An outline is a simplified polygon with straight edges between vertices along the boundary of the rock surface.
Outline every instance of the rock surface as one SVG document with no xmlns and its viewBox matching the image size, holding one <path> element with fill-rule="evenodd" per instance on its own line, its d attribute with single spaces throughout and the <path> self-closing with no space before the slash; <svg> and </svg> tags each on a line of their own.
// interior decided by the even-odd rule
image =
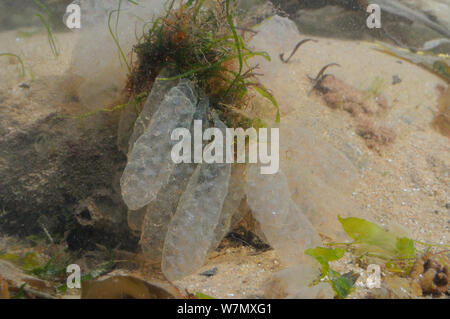
<svg viewBox="0 0 450 319">
<path fill-rule="evenodd" d="M 316 1 L 288 1 L 272 0 L 275 4 L 281 7 L 297 25 L 302 33 L 310 35 L 347 39 L 372 40 L 376 39 L 396 43 L 401 46 L 408 46 L 414 48 L 422 48 L 427 41 L 448 37 L 450 30 L 450 2 L 446 0 L 401 0 L 371 1 L 336 1 L 332 0 Z M 381 6 L 382 13 L 381 17 L 382 29 L 368 29 L 366 23 L 368 15 L 366 9 L 369 3 L 374 3 Z M 449 53 L 449 46 L 445 44 L 438 52 Z"/>
<path fill-rule="evenodd" d="M 25 293 L 33 298 L 54 299 L 51 294 L 53 290 L 49 282 L 30 276 L 26 274 L 20 269 L 11 263 L 6 261 L 0 260 L 0 283 L 7 282 L 7 286 L 3 286 L 3 288 L 9 287 L 10 295 L 12 291 L 18 293 L 22 286 Z M 0 287 L 0 299 L 2 299 L 2 291 L 2 287 Z M 7 295 L 4 291 L 3 295 Z"/>
<path fill-rule="evenodd" d="M 115 143 L 117 117 L 109 117 L 101 114 L 94 119 L 84 120 L 68 118 L 57 118 L 62 105 L 67 105 L 67 92 L 59 88 L 64 87 L 65 79 L 54 77 L 50 79 L 41 79 L 32 83 L 29 89 L 20 89 L 16 96 L 8 94 L 3 103 L 14 107 L 0 110 L 1 115 L 0 120 L 3 133 L 0 137 L 0 181 L 1 229 L 8 233 L 23 236 L 47 232 L 60 239 L 66 231 L 70 231 L 68 235 L 69 246 L 76 249 L 93 246 L 96 240 L 108 246 L 116 246 L 120 241 L 130 248 L 136 245 L 135 239 L 130 242 L 130 235 L 126 223 L 126 208 L 121 199 L 120 193 L 116 192 L 112 186 L 119 182 L 114 178 L 125 166 L 125 157 L 118 152 Z M 31 90 L 30 96 L 22 95 L 24 90 Z M 72 102 L 72 108 L 80 105 L 76 102 Z M 2 86 L 1 90 L 9 91 Z M 87 223 L 79 223 L 85 219 Z"/>
</svg>

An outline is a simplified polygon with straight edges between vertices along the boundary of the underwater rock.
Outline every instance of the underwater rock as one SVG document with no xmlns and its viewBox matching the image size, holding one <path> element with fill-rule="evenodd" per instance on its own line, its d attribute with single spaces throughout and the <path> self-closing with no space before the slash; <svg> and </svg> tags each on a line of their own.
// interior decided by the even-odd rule
<svg viewBox="0 0 450 319">
<path fill-rule="evenodd" d="M 331 38 L 337 37 L 337 38 L 360 39 L 364 38 L 371 30 L 367 28 L 366 21 L 367 17 L 364 11 L 350 10 L 339 6 L 329 5 L 321 8 L 313 9 L 301 9 L 294 13 L 293 18 L 297 24 L 299 29 L 302 33 Z"/>
<path fill-rule="evenodd" d="M 21 269 L 8 261 L 0 260 L 0 300 L 2 297 L 11 297 L 11 293 L 17 294 L 21 289 L 28 298 L 55 299 L 52 295 L 54 293 L 54 289 L 50 283 L 46 281 L 33 277 L 27 274 Z M 1 290 L 3 286 L 4 291 Z"/>
<path fill-rule="evenodd" d="M 372 299 L 416 299 L 422 297 L 422 291 L 420 286 L 417 282 L 412 280 L 409 278 L 405 278 L 388 274 L 382 280 L 380 288 L 375 288 L 371 289 L 368 293 L 368 297 Z"/>
<path fill-rule="evenodd" d="M 96 243 L 108 247 L 116 247 L 119 245 L 126 249 L 136 249 L 138 241 L 127 226 L 126 215 L 126 206 L 123 202 L 119 194 L 110 189 L 105 188 L 96 190 L 88 197 L 80 201 L 76 206 L 72 214 L 76 221 L 77 226 L 68 233 L 66 239 L 68 247 L 72 250 L 87 249 L 93 249 L 97 248 Z M 38 222 L 46 223 L 47 219 L 41 217 Z"/>
<path fill-rule="evenodd" d="M 231 164 L 223 163 L 217 163 L 209 164 L 205 163 L 199 165 L 192 176 L 185 191 L 180 199 L 177 210 L 169 226 L 169 229 L 165 241 L 163 252 L 162 269 L 165 276 L 171 281 L 179 279 L 194 272 L 203 265 L 212 242 L 215 236 L 215 230 L 219 222 L 220 216 L 225 198 L 228 192 L 229 183 L 231 172 Z M 225 137 L 225 124 L 215 117 L 215 127 L 220 129 Z"/>
<path fill-rule="evenodd" d="M 304 251 L 309 248 L 318 246 L 321 242 L 320 238 L 313 226 L 306 216 L 302 213 L 291 198 L 287 178 L 280 169 L 277 174 L 270 175 L 264 175 L 260 173 L 257 165 L 250 165 L 248 169 L 247 200 L 255 218 L 260 224 L 263 232 L 269 243 L 275 250 L 280 259 L 287 265 L 294 265 L 308 261 L 308 257 L 304 255 Z"/>
<path fill-rule="evenodd" d="M 445 251 L 443 252 L 433 253 L 429 252 L 420 258 L 417 259 L 414 264 L 409 275 L 413 279 L 419 284 L 424 294 L 431 294 L 438 296 L 447 292 L 450 291 L 450 261 Z"/>
<path fill-rule="evenodd" d="M 77 239 L 72 244 L 78 248 L 94 245 L 94 241 L 108 247 L 116 247 L 120 242 L 123 249 L 136 249 L 138 240 L 130 233 L 126 220 L 127 209 L 121 198 L 118 180 L 114 177 L 122 173 L 127 158 L 116 149 L 116 138 L 118 117 L 110 114 L 98 114 L 85 119 L 76 119 L 58 116 L 62 105 L 66 104 L 65 78 L 56 77 L 49 79 L 36 79 L 33 83 L 33 99 L 15 99 L 11 96 L 5 96 L 4 105 L 20 105 L 20 113 L 17 108 L 5 109 L 0 108 L 0 125 L 7 134 L 0 135 L 0 206 L 1 214 L 0 231 L 5 233 L 23 237 L 48 231 L 54 238 L 63 238 L 65 233 L 72 239 Z M 95 203 L 91 207 L 95 206 L 101 211 L 100 218 L 90 225 L 79 224 L 78 213 L 88 216 L 92 213 L 85 212 L 86 201 L 92 199 Z M 83 234 L 92 234 L 89 241 Z M 74 107 L 80 106 L 74 101 Z"/>
<path fill-rule="evenodd" d="M 417 0 L 411 1 L 399 0 L 395 1 L 389 0 L 369 0 L 368 3 L 374 3 L 379 5 L 382 10 L 394 15 L 402 17 L 414 22 L 419 22 L 449 38 L 450 36 L 450 26 L 449 19 L 450 15 L 449 10 L 450 4 L 442 1 L 430 0 Z M 429 18 L 431 14 L 434 18 Z"/>
<path fill-rule="evenodd" d="M 81 297 L 83 299 L 173 299 L 182 298 L 183 296 L 176 287 L 164 282 L 155 282 L 149 283 L 137 278 L 129 276 L 114 276 L 103 280 L 91 281 L 83 281 Z"/>
<path fill-rule="evenodd" d="M 382 12 L 382 24 L 383 30 L 389 30 L 389 34 L 400 40 L 404 45 L 411 46 L 416 40 L 435 39 L 444 35 L 449 36 L 450 24 L 450 2 L 446 0 L 389 0 L 313 1 L 295 1 L 273 0 L 274 4 L 281 7 L 297 24 L 301 33 L 330 38 L 344 38 L 353 40 L 357 39 L 378 38 L 383 37 L 387 40 L 393 40 L 388 36 L 375 32 L 366 26 L 367 13 L 366 9 L 370 3 L 380 5 Z"/>
<path fill-rule="evenodd" d="M 130 210 L 137 210 L 143 207 L 155 199 L 161 187 L 167 184 L 175 164 L 171 158 L 171 154 L 172 146 L 176 143 L 170 139 L 171 132 L 177 128 L 184 128 L 189 129 L 192 121 L 197 103 L 197 99 L 192 84 L 187 81 L 183 81 L 177 86 L 171 89 L 154 115 L 149 126 L 142 136 L 137 140 L 129 156 L 128 162 L 121 179 L 122 197 Z"/>
<path fill-rule="evenodd" d="M 162 252 L 165 238 L 168 230 L 168 226 L 177 209 L 178 204 L 181 196 L 185 190 L 190 178 L 193 174 L 196 167 L 195 163 L 183 163 L 176 164 L 167 184 L 161 188 L 156 198 L 145 207 L 145 216 L 141 227 L 142 231 L 140 245 L 145 257 L 148 261 L 157 262 L 161 261 Z M 207 108 L 210 106 L 207 97 L 200 100 L 193 118 L 193 120 L 203 120 L 204 130 L 207 124 L 206 117 Z M 192 120 L 191 129 L 193 128 L 193 122 Z M 134 215 L 134 212 L 129 213 Z"/>
<path fill-rule="evenodd" d="M 36 15 L 37 6 L 30 3 L 11 0 L 2 0 L 0 4 L 0 22 L 1 20 L 0 31 L 2 32 L 6 30 L 12 30 L 20 28 L 42 27 L 42 23 Z M 60 18 L 65 12 L 68 4 L 68 0 L 41 0 L 40 2 L 44 4 L 50 10 L 49 23 L 54 28 L 52 29 L 60 30 L 66 27 L 62 22 Z"/>
</svg>

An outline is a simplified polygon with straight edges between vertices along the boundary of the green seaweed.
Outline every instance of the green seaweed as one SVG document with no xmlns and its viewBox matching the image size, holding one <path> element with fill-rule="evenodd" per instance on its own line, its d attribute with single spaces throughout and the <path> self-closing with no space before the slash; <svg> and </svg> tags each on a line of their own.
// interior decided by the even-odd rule
<svg viewBox="0 0 450 319">
<path fill-rule="evenodd" d="M 210 99 L 212 108 L 215 108 L 223 119 L 233 113 L 229 107 L 242 108 L 242 102 L 247 93 L 249 87 L 254 87 L 256 92 L 271 102 L 276 109 L 276 117 L 275 122 L 280 122 L 280 112 L 278 104 L 274 96 L 258 81 L 254 72 L 257 67 L 249 67 L 248 60 L 259 55 L 270 62 L 270 56 L 265 52 L 253 52 L 246 47 L 243 39 L 237 32 L 233 22 L 234 12 L 232 6 L 236 0 L 221 0 L 217 2 L 217 8 L 204 8 L 205 0 L 192 0 L 185 3 L 180 2 L 180 7 L 175 9 L 175 0 L 168 2 L 166 14 L 151 21 L 144 22 L 142 35 L 138 38 L 132 52 L 137 58 L 130 64 L 125 53 L 121 47 L 118 35 L 120 14 L 122 7 L 122 0 L 120 0 L 117 9 L 109 12 L 107 28 L 117 48 L 120 61 L 126 65 L 128 72 L 128 82 L 125 90 L 131 100 L 138 100 L 138 103 L 133 103 L 136 109 L 137 104 L 142 102 L 141 97 L 146 95 L 151 89 L 155 81 L 160 80 L 166 81 L 187 78 L 191 80 L 206 93 Z M 112 112 L 132 104 L 128 103 L 90 112 L 73 118 L 79 119 L 94 115 L 100 112 Z M 177 72 L 177 76 L 156 78 L 163 68 L 170 68 Z M 239 119 L 229 122 L 234 126 L 239 125 L 245 115 L 241 114 Z M 116 13 L 114 27 L 111 21 Z M 256 121 L 247 119 L 248 124 Z M 244 73 L 244 65 L 249 68 Z M 235 63 L 239 64 L 235 71 Z"/>
<path fill-rule="evenodd" d="M 123 61 L 127 67 L 129 73 L 131 73 L 131 67 L 126 58 L 125 54 L 122 49 L 119 42 L 118 37 L 117 29 L 120 15 L 121 6 L 121 2 L 120 0 L 118 9 L 110 12 L 108 18 L 108 29 L 110 33 L 110 34 L 114 41 L 118 49 L 121 59 L 121 61 Z M 116 25 L 116 33 L 114 33 L 111 26 L 111 22 L 112 16 L 115 12 L 117 12 Z"/>
<path fill-rule="evenodd" d="M 40 20 L 43 24 L 47 32 L 47 36 L 50 47 L 52 52 L 55 57 L 59 57 L 59 52 L 58 48 L 56 44 L 56 40 L 53 34 L 52 29 L 49 22 L 50 21 L 51 13 L 49 9 L 41 2 L 38 0 L 33 0 L 35 4 L 43 10 L 47 15 L 47 19 L 46 19 L 41 15 L 43 14 L 36 14 L 36 15 Z"/>
<path fill-rule="evenodd" d="M 277 113 L 276 116 L 276 123 L 280 123 L 280 117 L 281 119 L 280 110 L 278 104 L 275 98 L 274 97 L 264 86 L 260 85 L 261 86 L 255 86 L 256 91 L 262 96 L 272 102 L 272 103 L 276 108 Z"/>
<path fill-rule="evenodd" d="M 305 250 L 305 254 L 311 256 L 317 260 L 321 267 L 321 275 L 312 285 L 322 282 L 327 282 L 332 286 L 337 298 L 344 298 L 354 290 L 353 286 L 356 279 L 352 273 L 344 274 L 340 274 L 331 268 L 329 263 L 341 259 L 346 252 L 352 253 L 359 252 L 358 260 L 364 257 L 372 257 L 377 258 L 385 263 L 386 270 L 403 275 L 408 274 L 418 254 L 412 239 L 398 234 L 392 231 L 386 230 L 376 224 L 363 219 L 353 217 L 343 218 L 338 214 L 338 219 L 347 235 L 354 240 L 349 243 L 327 243 L 327 247 L 318 247 Z"/>
<path fill-rule="evenodd" d="M 342 275 L 334 270 L 330 268 L 329 262 L 338 260 L 342 258 L 345 254 L 345 250 L 341 248 L 331 248 L 318 247 L 314 248 L 306 249 L 305 254 L 309 255 L 316 259 L 320 263 L 321 267 L 321 275 L 316 281 L 311 284 L 314 285 L 320 282 L 325 282 L 329 283 L 332 287 L 335 293 L 338 298 L 342 299 L 348 296 L 354 289 L 355 278 L 351 273 Z"/>
<path fill-rule="evenodd" d="M 26 272 L 36 267 L 39 267 L 40 264 L 38 260 L 37 256 L 35 252 L 28 252 L 21 255 L 12 254 L 10 253 L 6 253 L 0 254 L 0 259 L 3 260 L 8 261 L 16 265 Z"/>
<path fill-rule="evenodd" d="M 438 73 L 447 79 L 447 83 L 450 79 L 450 68 L 448 64 L 446 62 L 442 61 L 435 61 L 432 67 L 434 71 Z"/>
<path fill-rule="evenodd" d="M 368 247 L 373 246 L 380 248 L 385 253 L 387 258 L 407 259 L 416 257 L 416 252 L 413 240 L 409 238 L 400 236 L 390 231 L 385 230 L 376 224 L 359 218 L 350 217 L 345 219 L 338 215 L 338 218 L 344 230 L 354 241 L 352 244 L 366 244 Z"/>
<path fill-rule="evenodd" d="M 105 273 L 106 272 L 110 270 L 114 267 L 115 263 L 114 261 L 108 261 L 87 274 L 80 277 L 81 282 L 93 280 L 99 277 Z M 67 283 L 64 283 L 56 288 L 58 292 L 64 294 L 66 293 L 68 288 Z"/>
<path fill-rule="evenodd" d="M 379 96 L 382 92 L 385 86 L 385 82 L 384 81 L 381 77 L 377 76 L 372 82 L 368 90 L 367 89 L 367 94 L 366 99 L 368 99 L 374 96 Z"/>
<path fill-rule="evenodd" d="M 240 78 L 242 74 L 243 66 L 243 61 L 241 45 L 241 39 L 238 35 L 234 26 L 233 20 L 232 16 L 230 12 L 230 0 L 226 0 L 225 2 L 226 6 L 226 17 L 234 38 L 235 44 L 236 49 L 238 53 L 239 66 L 239 70 L 237 75 L 236 76 L 236 77 L 230 85 L 230 86 L 226 93 L 230 92 L 229 91 L 233 86 Z"/>
<path fill-rule="evenodd" d="M 55 257 L 54 257 L 49 260 L 49 261 L 42 265 L 39 265 L 28 270 L 27 273 L 41 279 L 46 280 L 52 280 L 56 277 L 61 277 L 65 272 L 68 263 L 62 264 L 58 263 L 55 261 Z"/>
<path fill-rule="evenodd" d="M 13 57 L 17 59 L 21 67 L 21 76 L 24 77 L 25 75 L 25 69 L 23 61 L 18 55 L 11 53 L 0 53 L 0 57 L 3 56 L 8 56 Z"/>
<path fill-rule="evenodd" d="M 27 295 L 26 294 L 25 290 L 26 282 L 19 287 L 19 288 L 17 292 L 11 299 L 28 299 Z"/>
<path fill-rule="evenodd" d="M 233 20 L 233 8 L 234 0 L 224 0 L 219 2 L 217 6 L 225 8 L 223 12 L 208 8 L 203 8 L 205 0 L 193 0 L 181 5 L 178 9 L 174 9 L 175 1 L 171 1 L 165 17 L 160 17 L 154 21 L 150 30 L 141 37 L 133 50 L 137 57 L 137 61 L 130 76 L 128 89 L 131 94 L 137 94 L 148 89 L 155 80 L 162 80 L 167 81 L 188 78 L 198 84 L 211 99 L 213 107 L 221 103 L 225 105 L 237 105 L 248 91 L 248 87 L 253 86 L 257 93 L 270 100 L 277 109 L 276 123 L 280 121 L 280 115 L 278 105 L 272 94 L 256 80 L 252 67 L 244 73 L 244 65 L 248 65 L 247 61 L 253 57 L 260 56 L 270 61 L 270 56 L 265 52 L 254 52 L 246 48 L 244 41 L 237 33 Z M 164 67 L 169 67 L 177 71 L 178 76 L 155 78 Z M 237 69 L 233 70 L 236 62 Z"/>
<path fill-rule="evenodd" d="M 330 261 L 334 261 L 338 260 L 343 257 L 345 253 L 345 249 L 337 248 L 333 249 L 331 248 L 318 247 L 314 248 L 306 249 L 305 254 L 309 255 L 315 258 L 320 264 L 322 268 L 321 278 L 327 276 L 330 269 L 329 264 Z"/>
<path fill-rule="evenodd" d="M 358 277 L 353 274 L 352 272 L 342 275 L 330 268 L 329 275 L 329 281 L 338 298 L 343 299 L 347 297 L 351 293 L 355 290 L 354 285 Z"/>
<path fill-rule="evenodd" d="M 200 292 L 197 292 L 195 295 L 195 297 L 199 298 L 198 299 L 207 300 L 216 299 L 208 295 L 204 294 Z"/>
<path fill-rule="evenodd" d="M 32 37 L 36 34 L 36 32 L 20 31 L 21 30 L 17 31 L 17 33 L 16 37 L 22 39 L 28 39 Z"/>
<path fill-rule="evenodd" d="M 13 262 L 17 262 L 20 258 L 20 256 L 14 254 L 6 253 L 2 253 L 4 254 L 0 254 L 0 259 L 3 260 Z"/>
</svg>

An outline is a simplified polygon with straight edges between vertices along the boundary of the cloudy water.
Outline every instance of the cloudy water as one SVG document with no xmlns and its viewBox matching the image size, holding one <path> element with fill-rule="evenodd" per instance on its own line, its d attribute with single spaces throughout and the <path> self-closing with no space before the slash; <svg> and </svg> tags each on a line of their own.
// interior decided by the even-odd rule
<svg viewBox="0 0 450 319">
<path fill-rule="evenodd" d="M 135 0 L 0 0 L 0 299 L 106 298 L 185 299 L 212 297 L 220 299 L 271 298 L 448 298 L 450 217 L 450 0 Z M 272 309 L 257 307 L 259 314 Z"/>
</svg>

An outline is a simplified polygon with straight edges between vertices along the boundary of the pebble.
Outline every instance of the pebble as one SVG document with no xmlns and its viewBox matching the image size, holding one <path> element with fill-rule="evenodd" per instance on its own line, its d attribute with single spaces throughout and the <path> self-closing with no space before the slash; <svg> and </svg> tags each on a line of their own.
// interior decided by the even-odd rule
<svg viewBox="0 0 450 319">
<path fill-rule="evenodd" d="M 23 82 L 18 85 L 20 88 L 26 89 L 30 89 L 30 87 L 27 83 Z"/>
<path fill-rule="evenodd" d="M 392 84 L 394 85 L 402 82 L 402 79 L 396 74 L 397 75 L 393 75 L 392 80 Z"/>
<path fill-rule="evenodd" d="M 215 268 L 208 270 L 199 274 L 199 275 L 207 277 L 211 277 L 217 274 L 218 270 L 218 269 L 216 266 Z"/>
</svg>

